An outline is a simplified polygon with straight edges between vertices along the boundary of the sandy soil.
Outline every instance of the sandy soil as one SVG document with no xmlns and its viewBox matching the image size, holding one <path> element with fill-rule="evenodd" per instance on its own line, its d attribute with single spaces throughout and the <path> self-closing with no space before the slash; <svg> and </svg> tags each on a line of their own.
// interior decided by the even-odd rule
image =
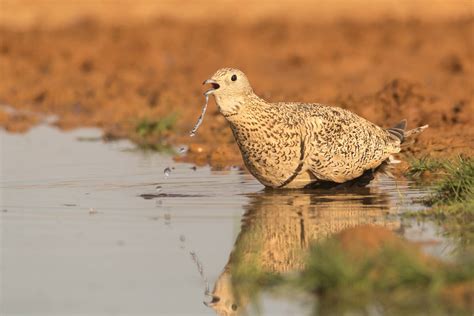
<svg viewBox="0 0 474 316">
<path fill-rule="evenodd" d="M 306 0 L 294 6 L 284 5 L 276 6 L 266 2 L 247 11 L 237 10 L 234 2 L 226 2 L 216 11 L 212 11 L 214 2 L 199 3 L 185 2 L 179 10 L 174 2 L 166 1 L 153 5 L 148 1 L 139 1 L 136 7 L 125 1 L 103 1 L 96 5 L 86 1 L 63 6 L 57 1 L 32 2 L 2 0 L 0 35 L 0 65 L 2 80 L 0 87 L 0 102 L 9 106 L 0 110 L 0 125 L 10 131 L 22 132 L 43 120 L 46 114 L 58 115 L 57 125 L 66 129 L 84 126 L 97 126 L 103 128 L 107 138 L 127 137 L 138 142 L 144 141 L 135 128 L 142 119 L 155 120 L 174 113 L 178 116 L 173 131 L 159 135 L 163 142 L 173 144 L 191 144 L 188 154 L 180 159 L 191 160 L 199 164 L 211 163 L 216 169 L 241 164 L 241 159 L 226 122 L 218 113 L 213 101 L 197 136 L 191 139 L 188 135 L 198 116 L 204 101 L 201 82 L 219 68 L 227 66 L 239 68 L 246 72 L 257 94 L 271 101 L 299 101 L 329 103 L 345 107 L 376 123 L 388 127 L 407 117 L 410 127 L 426 124 L 431 126 L 408 150 L 408 154 L 442 156 L 474 153 L 473 97 L 474 93 L 474 21 L 471 1 L 454 1 L 449 7 L 445 2 L 407 1 L 401 2 L 385 1 L 356 6 L 354 1 L 321 2 L 321 6 L 305 7 Z M 229 20 L 221 11 L 236 10 Z M 321 15 L 317 20 L 311 12 Z"/>
</svg>

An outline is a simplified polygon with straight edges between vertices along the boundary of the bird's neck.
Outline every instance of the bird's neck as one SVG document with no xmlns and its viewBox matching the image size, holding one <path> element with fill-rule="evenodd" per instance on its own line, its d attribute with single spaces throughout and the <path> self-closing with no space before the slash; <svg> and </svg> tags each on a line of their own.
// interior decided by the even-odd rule
<svg viewBox="0 0 474 316">
<path fill-rule="evenodd" d="M 236 95 L 216 95 L 216 102 L 219 108 L 219 111 L 231 122 L 239 118 L 248 111 L 254 108 L 258 108 L 260 106 L 264 106 L 269 103 L 257 96 L 252 90 L 247 93 Z"/>
</svg>

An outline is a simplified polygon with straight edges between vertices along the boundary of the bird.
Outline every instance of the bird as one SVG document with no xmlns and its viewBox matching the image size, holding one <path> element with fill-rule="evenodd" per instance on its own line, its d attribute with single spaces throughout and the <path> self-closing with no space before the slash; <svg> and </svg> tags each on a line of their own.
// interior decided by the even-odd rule
<svg viewBox="0 0 474 316">
<path fill-rule="evenodd" d="M 202 84 L 212 85 L 205 93 L 206 99 L 210 96 L 214 97 L 219 111 L 228 122 L 240 151 L 245 165 L 251 174 L 266 187 L 276 189 L 294 189 L 309 188 L 326 184 L 337 186 L 343 184 L 360 182 L 364 185 L 369 184 L 377 171 L 388 170 L 387 166 L 398 162 L 392 155 L 401 152 L 401 145 L 406 139 L 422 132 L 428 125 L 406 130 L 406 119 L 391 128 L 383 128 L 348 110 L 333 106 L 316 103 L 282 102 L 270 103 L 255 94 L 247 77 L 241 70 L 230 68 L 221 68 Z"/>
</svg>

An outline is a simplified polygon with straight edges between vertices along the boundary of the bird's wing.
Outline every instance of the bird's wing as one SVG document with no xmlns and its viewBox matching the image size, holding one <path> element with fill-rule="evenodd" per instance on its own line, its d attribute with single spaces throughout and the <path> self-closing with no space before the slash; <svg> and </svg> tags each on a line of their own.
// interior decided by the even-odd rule
<svg viewBox="0 0 474 316">
<path fill-rule="evenodd" d="M 300 105 L 299 113 L 304 113 L 305 120 L 302 128 L 306 143 L 306 160 L 308 169 L 319 179 L 341 183 L 358 177 L 366 170 L 377 168 L 392 153 L 400 152 L 400 142 L 392 137 L 386 130 L 347 110 L 335 107 L 320 105 Z"/>
</svg>

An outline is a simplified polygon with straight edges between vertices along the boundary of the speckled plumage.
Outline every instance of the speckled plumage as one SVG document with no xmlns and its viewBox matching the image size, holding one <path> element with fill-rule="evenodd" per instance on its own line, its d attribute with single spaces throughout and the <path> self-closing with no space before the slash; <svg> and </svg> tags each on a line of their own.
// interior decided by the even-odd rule
<svg viewBox="0 0 474 316">
<path fill-rule="evenodd" d="M 263 185 L 274 188 L 302 188 L 318 181 L 327 181 L 342 183 L 360 177 L 366 170 L 374 170 L 387 160 L 391 154 L 398 153 L 404 137 L 421 132 L 426 126 L 408 132 L 404 132 L 404 125 L 390 130 L 384 129 L 349 111 L 337 107 L 315 104 L 289 102 L 269 103 L 255 95 L 245 75 L 237 69 L 225 68 L 217 71 L 208 82 L 215 86 L 208 93 L 214 95 L 220 111 L 229 122 L 247 168 Z"/>
</svg>

